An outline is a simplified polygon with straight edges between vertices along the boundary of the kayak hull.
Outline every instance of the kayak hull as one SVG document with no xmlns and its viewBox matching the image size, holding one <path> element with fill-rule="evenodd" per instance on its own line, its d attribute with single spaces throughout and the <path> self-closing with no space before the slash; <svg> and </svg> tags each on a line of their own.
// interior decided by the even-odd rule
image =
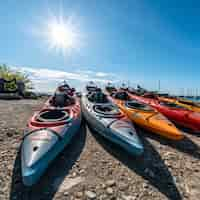
<svg viewBox="0 0 200 200">
<path fill-rule="evenodd" d="M 147 126 L 141 125 L 141 127 L 151 132 L 151 133 L 155 133 L 159 135 L 168 139 L 178 141 L 183 139 L 184 137 L 185 136 L 181 133 L 180 132 L 179 130 L 165 130 L 161 128 L 157 127 Z"/>
<path fill-rule="evenodd" d="M 180 131 L 170 122 L 166 119 L 160 122 L 157 120 L 156 120 L 152 122 L 148 122 L 144 119 L 140 121 L 134 118 L 130 117 L 130 118 L 133 122 L 137 124 L 141 127 L 151 132 L 159 135 L 168 139 L 175 140 L 181 140 L 185 137 L 184 136 L 181 131 Z M 163 116 L 162 117 L 163 119 Z"/>
<path fill-rule="evenodd" d="M 89 102 L 85 96 L 83 96 L 81 100 L 81 106 L 83 113 L 83 115 L 87 121 L 90 126 L 98 133 L 110 141 L 118 145 L 134 156 L 140 156 L 143 152 L 144 151 L 143 146 L 138 137 L 136 134 L 136 130 L 135 129 L 131 123 L 127 118 L 127 117 L 123 116 L 118 119 L 119 118 L 106 117 L 100 116 L 94 112 L 92 110 L 93 105 L 89 103 Z"/>
</svg>

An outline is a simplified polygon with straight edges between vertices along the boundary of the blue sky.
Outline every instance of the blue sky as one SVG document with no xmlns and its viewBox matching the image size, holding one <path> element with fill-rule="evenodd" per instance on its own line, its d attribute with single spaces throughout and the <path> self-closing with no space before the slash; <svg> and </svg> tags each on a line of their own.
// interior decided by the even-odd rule
<svg viewBox="0 0 200 200">
<path fill-rule="evenodd" d="M 75 84 L 79 84 L 78 78 L 85 77 L 82 81 L 85 81 L 91 78 L 98 79 L 103 83 L 107 80 L 130 80 L 131 83 L 139 83 L 148 88 L 155 89 L 158 87 L 158 80 L 161 80 L 161 89 L 167 91 L 176 92 L 180 92 L 182 88 L 195 91 L 199 89 L 200 57 L 200 22 L 200 14 L 199 12 L 200 2 L 191 0 L 174 1 L 150 0 L 126 0 L 122 1 L 112 0 L 103 0 L 99 1 L 91 0 L 75 0 L 71 1 L 67 0 L 46 0 L 22 1 L 9 0 L 1 2 L 0 10 L 1 15 L 0 20 L 0 62 L 15 66 L 20 69 L 25 68 L 33 73 L 34 69 L 38 77 L 36 83 L 43 79 L 39 86 L 46 85 L 43 89 L 54 88 L 54 80 L 53 74 L 60 72 L 77 74 L 79 75 L 70 80 Z M 61 14 L 67 19 L 72 18 L 72 26 L 75 26 L 80 36 L 78 46 L 69 50 L 64 56 L 62 52 L 50 49 L 44 37 L 40 37 L 39 30 L 45 30 L 46 25 L 52 16 L 57 17 Z M 65 74 L 60 76 L 60 78 L 67 78 L 69 74 Z M 38 74 L 38 71 L 43 72 L 45 68 L 46 74 Z M 47 76 L 47 69 L 51 77 Z M 55 82 L 59 81 L 57 76 Z"/>
</svg>

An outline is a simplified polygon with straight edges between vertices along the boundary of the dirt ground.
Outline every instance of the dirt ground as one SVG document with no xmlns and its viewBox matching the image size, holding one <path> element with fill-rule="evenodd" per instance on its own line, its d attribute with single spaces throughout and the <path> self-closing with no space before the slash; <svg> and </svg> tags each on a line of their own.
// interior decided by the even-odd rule
<svg viewBox="0 0 200 200">
<path fill-rule="evenodd" d="M 63 200 L 93 199 L 132 200 L 160 200 L 171 199 L 178 200 L 182 199 L 193 200 L 200 200 L 200 137 L 185 132 L 185 140 L 178 142 L 174 142 L 160 138 L 156 135 L 143 130 L 137 127 L 138 133 L 145 148 L 144 156 L 137 158 L 129 155 L 117 146 L 112 144 L 87 127 L 84 121 L 80 130 L 69 145 L 65 149 L 52 163 L 37 185 L 30 188 L 24 187 L 21 181 L 20 166 L 20 144 L 22 140 L 23 132 L 27 121 L 34 111 L 38 110 L 45 100 L 14 100 L 10 101 L 0 100 L 0 199 L 24 200 L 23 199 L 33 200 L 56 199 Z"/>
</svg>

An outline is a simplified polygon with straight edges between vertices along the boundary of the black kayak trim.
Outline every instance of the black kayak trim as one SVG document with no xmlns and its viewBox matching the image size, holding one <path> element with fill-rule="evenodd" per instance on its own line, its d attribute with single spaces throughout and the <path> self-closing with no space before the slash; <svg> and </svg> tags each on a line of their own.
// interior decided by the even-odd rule
<svg viewBox="0 0 200 200">
<path fill-rule="evenodd" d="M 120 119 L 116 119 L 114 120 L 109 124 L 108 123 L 107 128 L 110 128 L 112 124 L 113 124 Z"/>
</svg>

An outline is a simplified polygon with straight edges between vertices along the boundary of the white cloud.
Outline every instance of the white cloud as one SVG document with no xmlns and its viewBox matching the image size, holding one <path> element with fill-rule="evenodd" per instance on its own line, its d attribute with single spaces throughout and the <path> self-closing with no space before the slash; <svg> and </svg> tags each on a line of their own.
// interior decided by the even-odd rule
<svg viewBox="0 0 200 200">
<path fill-rule="evenodd" d="M 15 70 L 19 70 L 24 72 L 30 76 L 30 78 L 34 84 L 35 90 L 42 92 L 53 92 L 58 84 L 65 80 L 69 82 L 69 84 L 77 88 L 78 89 L 82 89 L 87 82 L 92 80 L 93 81 L 97 82 L 98 84 L 103 85 L 109 82 L 117 82 L 118 80 L 117 76 L 113 74 L 102 72 L 97 72 L 89 70 L 84 70 L 86 71 L 80 70 L 72 72 L 68 72 L 59 70 L 56 70 L 44 68 L 22 67 L 11 67 Z"/>
<path fill-rule="evenodd" d="M 102 72 L 97 72 L 96 75 L 98 77 L 105 77 L 110 76 L 110 74 Z"/>
<path fill-rule="evenodd" d="M 103 78 L 104 77 L 113 77 L 111 76 L 118 77 L 116 75 L 109 73 L 101 72 L 97 71 L 97 72 L 89 70 L 84 70 L 86 71 L 80 70 L 76 71 L 77 72 L 82 73 L 86 75 L 91 76 L 91 75 L 97 77 Z"/>
</svg>

